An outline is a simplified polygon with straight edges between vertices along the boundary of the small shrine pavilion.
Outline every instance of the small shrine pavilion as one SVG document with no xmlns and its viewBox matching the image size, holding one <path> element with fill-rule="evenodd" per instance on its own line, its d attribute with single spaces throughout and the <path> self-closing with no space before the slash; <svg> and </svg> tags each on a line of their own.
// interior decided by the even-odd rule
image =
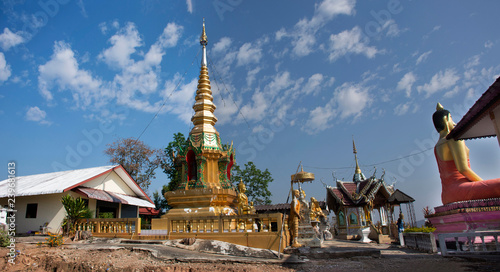
<svg viewBox="0 0 500 272">
<path fill-rule="evenodd" d="M 327 186 L 327 204 L 329 209 L 335 213 L 337 220 L 336 225 L 337 233 L 336 237 L 342 239 L 355 239 L 359 234 L 361 230 L 371 228 L 370 238 L 378 240 L 379 242 L 388 240 L 391 233 L 391 224 L 394 219 L 392 215 L 394 206 L 389 202 L 390 197 L 395 193 L 394 187 L 385 183 L 384 178 L 385 173 L 379 178 L 375 178 L 375 173 L 367 179 L 359 167 L 356 147 L 353 140 L 353 151 L 356 163 L 354 176 L 352 181 L 344 181 L 336 180 L 336 187 Z M 378 211 L 380 225 L 376 226 L 372 214 L 374 210 Z"/>
<path fill-rule="evenodd" d="M 194 126 L 188 136 L 188 148 L 173 155 L 176 168 L 181 174 L 181 182 L 176 190 L 164 193 L 168 203 L 172 208 L 163 217 L 169 216 L 184 215 L 191 213 L 201 216 L 220 215 L 235 215 L 237 210 L 237 198 L 238 194 L 233 188 L 229 181 L 234 161 L 234 150 L 233 146 L 226 147 L 222 145 L 219 133 L 214 126 L 217 120 L 214 114 L 216 107 L 214 103 L 208 74 L 206 49 L 207 37 L 205 30 L 204 22 L 200 42 L 202 49 L 201 71 L 199 77 L 194 106 L 193 104 L 194 114 L 191 120 Z"/>
</svg>

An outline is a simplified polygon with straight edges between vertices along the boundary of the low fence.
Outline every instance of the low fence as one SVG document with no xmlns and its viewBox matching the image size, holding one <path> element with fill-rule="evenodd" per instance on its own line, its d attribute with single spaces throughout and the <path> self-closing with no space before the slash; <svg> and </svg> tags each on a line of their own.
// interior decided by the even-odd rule
<svg viewBox="0 0 500 272">
<path fill-rule="evenodd" d="M 461 233 L 442 233 L 438 234 L 439 240 L 439 244 L 442 256 L 448 256 L 454 254 L 500 254 L 500 245 L 499 241 L 500 231 L 483 231 L 485 232 L 480 231 L 481 232 Z M 452 249 L 448 249 L 448 245 L 453 245 Z"/>
<path fill-rule="evenodd" d="M 201 239 L 206 239 L 223 241 L 246 246 L 277 250 L 283 250 L 286 246 L 289 237 L 287 231 L 281 232 L 283 216 L 280 212 L 271 214 L 256 214 L 228 216 L 223 215 L 217 216 L 201 216 L 179 217 L 168 217 L 164 219 L 152 219 L 152 230 L 159 230 L 163 229 L 168 231 L 168 239 L 179 239 L 195 237 Z"/>
<path fill-rule="evenodd" d="M 405 246 L 422 251 L 432 253 L 436 253 L 437 251 L 436 239 L 433 233 L 413 232 L 409 232 L 407 233 L 403 233 L 404 241 Z"/>
<path fill-rule="evenodd" d="M 93 236 L 98 237 L 123 238 L 133 238 L 134 236 L 138 236 L 141 232 L 141 218 L 93 218 L 91 219 L 81 219 L 77 220 L 75 225 L 77 230 L 86 231 L 91 231 Z"/>
</svg>

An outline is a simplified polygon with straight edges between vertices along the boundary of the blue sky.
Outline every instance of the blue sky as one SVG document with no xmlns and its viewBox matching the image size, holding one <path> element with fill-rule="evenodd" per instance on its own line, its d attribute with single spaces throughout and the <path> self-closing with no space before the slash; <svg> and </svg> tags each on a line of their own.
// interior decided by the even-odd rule
<svg viewBox="0 0 500 272">
<path fill-rule="evenodd" d="M 355 138 L 360 166 L 367 177 L 377 169 L 377 178 L 386 170 L 386 182 L 414 197 L 417 217 L 422 218 L 421 207 L 440 205 L 440 180 L 432 149 L 437 137 L 430 118 L 438 101 L 449 109 L 457 122 L 500 73 L 497 11 L 500 7 L 498 1 L 364 1 L 342 0 L 304 1 L 264 1 L 222 0 L 200 1 L 106 1 L 102 3 L 65 0 L 36 1 L 2 1 L 0 23 L 0 123 L 2 127 L 0 157 L 6 168 L 10 160 L 16 160 L 19 175 L 26 175 L 106 165 L 109 160 L 102 151 L 117 138 L 138 137 L 154 148 L 166 147 L 175 132 L 189 133 L 201 56 L 199 41 L 202 20 L 205 16 L 208 39 L 209 72 L 218 120 L 216 125 L 223 142 L 235 142 L 237 164 L 253 161 L 260 169 L 268 168 L 275 180 L 270 186 L 273 203 L 286 202 L 290 178 L 301 161 L 305 170 L 315 173 L 317 180 L 303 187 L 307 194 L 323 201 L 326 195 L 323 184 L 333 185 L 332 172 L 339 179 L 351 180 L 355 170 L 351 139 Z M 468 140 L 472 168 L 484 179 L 499 178 L 500 155 L 496 139 Z M 149 189 L 150 193 L 168 182 L 164 173 L 159 173 Z"/>
</svg>

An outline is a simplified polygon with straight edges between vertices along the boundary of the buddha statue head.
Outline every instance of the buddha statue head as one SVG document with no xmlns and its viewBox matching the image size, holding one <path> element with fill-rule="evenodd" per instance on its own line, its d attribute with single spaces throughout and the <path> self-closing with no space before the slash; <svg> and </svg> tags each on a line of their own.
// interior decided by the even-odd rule
<svg viewBox="0 0 500 272">
<path fill-rule="evenodd" d="M 451 115 L 449 111 L 443 108 L 443 107 L 439 102 L 436 107 L 436 111 L 433 115 L 432 117 L 434 125 L 438 133 L 439 132 L 440 133 L 444 131 L 446 135 L 454 128 L 456 124 L 452 121 Z"/>
<path fill-rule="evenodd" d="M 238 188 L 240 193 L 245 193 L 246 191 L 246 187 L 244 183 L 243 184 L 242 179 L 240 179 L 240 183 L 238 184 Z"/>
</svg>

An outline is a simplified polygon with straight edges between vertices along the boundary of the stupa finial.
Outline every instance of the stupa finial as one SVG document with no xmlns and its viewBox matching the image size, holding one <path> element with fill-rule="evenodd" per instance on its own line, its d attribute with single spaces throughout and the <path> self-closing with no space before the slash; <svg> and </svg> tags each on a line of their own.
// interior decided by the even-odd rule
<svg viewBox="0 0 500 272">
<path fill-rule="evenodd" d="M 200 43 L 202 46 L 202 57 L 201 66 L 207 66 L 206 46 L 208 42 L 206 33 L 205 28 L 205 20 L 203 17 L 203 24 L 202 33 L 200 37 Z"/>
<path fill-rule="evenodd" d="M 355 156 L 355 164 L 356 162 L 355 174 L 360 174 L 362 173 L 360 168 L 359 165 L 357 157 L 357 150 L 355 144 L 354 137 L 353 139 L 353 152 Z"/>
<path fill-rule="evenodd" d="M 200 44 L 203 46 L 205 46 L 208 42 L 206 33 L 205 28 L 205 18 L 203 18 L 203 26 L 202 33 L 200 37 Z"/>
</svg>

